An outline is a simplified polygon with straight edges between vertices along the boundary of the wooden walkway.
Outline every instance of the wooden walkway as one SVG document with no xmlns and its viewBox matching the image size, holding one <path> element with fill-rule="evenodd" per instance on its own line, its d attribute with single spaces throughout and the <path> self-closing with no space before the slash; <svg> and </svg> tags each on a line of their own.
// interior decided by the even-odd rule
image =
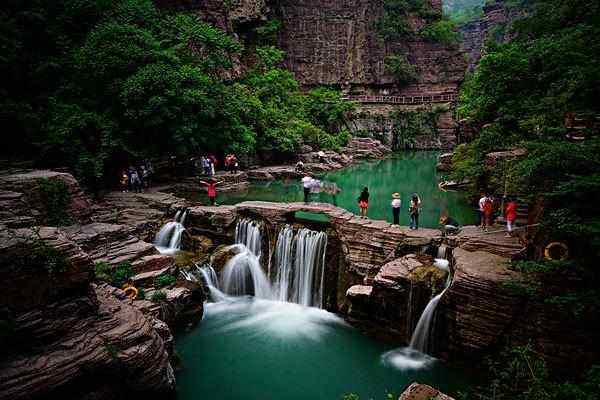
<svg viewBox="0 0 600 400">
<path fill-rule="evenodd" d="M 458 95 L 453 93 L 451 94 L 444 94 L 421 96 L 378 96 L 356 95 L 352 95 L 344 96 L 343 99 L 354 101 L 365 104 L 369 103 L 388 104 L 404 104 L 406 105 L 421 104 L 440 103 L 453 102 L 457 100 Z"/>
</svg>

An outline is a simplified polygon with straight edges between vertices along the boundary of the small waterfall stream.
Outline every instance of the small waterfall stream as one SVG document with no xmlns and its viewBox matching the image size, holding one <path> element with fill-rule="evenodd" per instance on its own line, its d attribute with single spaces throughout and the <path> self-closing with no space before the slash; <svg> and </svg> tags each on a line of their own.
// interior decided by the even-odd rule
<svg viewBox="0 0 600 400">
<path fill-rule="evenodd" d="M 449 263 L 447 259 L 447 247 L 442 243 L 438 248 L 437 257 L 435 260 L 434 265 L 438 268 L 448 272 L 448 276 L 446 281 L 445 288 L 437 295 L 432 298 L 427 305 L 424 310 L 411 337 L 410 348 L 426 354 L 431 351 L 432 345 L 431 340 L 433 336 L 433 324 L 436 308 L 441 298 L 451 284 L 451 278 L 449 270 Z"/>
<path fill-rule="evenodd" d="M 235 235 L 235 243 L 245 245 L 249 250 L 253 254 L 258 258 L 260 258 L 262 249 L 261 227 L 259 222 L 249 219 L 243 219 L 236 224 Z"/>
<path fill-rule="evenodd" d="M 180 250 L 182 236 L 185 229 L 184 224 L 189 210 L 178 210 L 175 215 L 174 220 L 167 223 L 160 229 L 155 238 L 154 245 L 160 253 L 167 254 L 172 254 Z"/>
<path fill-rule="evenodd" d="M 295 241 L 295 253 L 293 277 L 291 296 L 291 301 L 305 306 L 322 307 L 325 254 L 327 243 L 327 235 L 323 232 L 318 232 L 303 228 L 298 231 Z"/>
<path fill-rule="evenodd" d="M 286 225 L 279 233 L 274 254 L 273 260 L 277 270 L 274 283 L 277 289 L 277 299 L 280 301 L 289 301 L 290 297 L 289 289 L 291 285 L 293 268 L 293 240 L 294 232 L 290 225 Z"/>
</svg>

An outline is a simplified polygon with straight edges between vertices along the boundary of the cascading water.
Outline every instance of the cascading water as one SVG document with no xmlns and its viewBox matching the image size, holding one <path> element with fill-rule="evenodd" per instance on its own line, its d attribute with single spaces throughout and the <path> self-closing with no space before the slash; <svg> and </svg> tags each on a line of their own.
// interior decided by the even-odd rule
<svg viewBox="0 0 600 400">
<path fill-rule="evenodd" d="M 327 241 L 327 237 L 326 233 L 309 230 L 304 228 L 298 231 L 295 241 L 295 252 L 292 288 L 290 295 L 291 301 L 305 306 L 322 307 L 323 283 L 325 256 Z"/>
<path fill-rule="evenodd" d="M 167 223 L 160 229 L 155 238 L 154 244 L 161 254 L 172 254 L 178 251 L 180 248 L 182 236 L 185 230 L 184 223 L 188 213 L 188 210 L 183 211 L 179 209 L 175 215 L 174 220 Z"/>
<path fill-rule="evenodd" d="M 236 224 L 235 237 L 235 243 L 244 245 L 259 259 L 261 255 L 261 251 L 262 241 L 259 222 L 249 219 L 243 219 Z"/>
<path fill-rule="evenodd" d="M 273 298 L 271 286 L 267 277 L 261 267 L 258 257 L 248 248 L 244 244 L 239 244 L 240 252 L 228 261 L 224 267 L 222 279 L 222 285 L 223 291 L 227 294 L 235 296 L 252 295 L 258 298 L 269 299 Z"/>
<path fill-rule="evenodd" d="M 445 245 L 441 244 L 438 248 L 437 258 L 435 259 L 434 266 L 449 273 L 446 281 L 444 290 L 430 300 L 423 312 L 412 335 L 410 343 L 410 348 L 427 354 L 431 349 L 432 345 L 431 340 L 433 336 L 433 324 L 436 308 L 441 298 L 451 284 L 451 277 L 449 271 L 449 263 L 446 258 L 447 254 L 447 248 Z"/>
<path fill-rule="evenodd" d="M 292 228 L 288 224 L 279 232 L 274 255 L 274 264 L 277 269 L 277 273 L 275 279 L 275 285 L 277 289 L 277 299 L 280 301 L 289 301 L 289 290 L 292 282 L 293 260 L 293 239 L 294 233 Z"/>
</svg>

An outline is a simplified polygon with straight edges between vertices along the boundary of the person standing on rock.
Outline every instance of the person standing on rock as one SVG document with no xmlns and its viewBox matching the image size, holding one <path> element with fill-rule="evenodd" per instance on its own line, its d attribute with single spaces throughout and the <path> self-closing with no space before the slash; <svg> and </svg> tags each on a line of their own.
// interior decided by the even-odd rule
<svg viewBox="0 0 600 400">
<path fill-rule="evenodd" d="M 410 203 L 409 207 L 410 223 L 410 229 L 414 230 L 418 230 L 419 220 L 419 216 L 421 204 L 421 201 L 417 193 L 413 193 Z"/>
<path fill-rule="evenodd" d="M 364 187 L 358 199 L 358 203 L 360 211 L 360 217 L 363 218 L 368 218 L 367 216 L 369 204 L 369 197 L 370 195 L 367 187 Z"/>
<path fill-rule="evenodd" d="M 398 225 L 400 224 L 399 220 L 400 216 L 401 202 L 400 194 L 397 192 L 392 194 L 392 200 L 391 204 L 393 217 L 393 223 L 394 225 Z"/>
<path fill-rule="evenodd" d="M 484 208 L 485 204 L 488 200 L 486 194 L 482 192 L 480 198 L 478 202 L 479 209 L 479 224 L 481 229 L 484 229 L 486 225 L 485 221 L 485 217 Z"/>
<path fill-rule="evenodd" d="M 209 200 L 210 205 L 213 206 L 217 205 L 216 203 L 216 199 L 217 193 L 216 186 L 223 182 L 217 182 L 215 179 L 211 178 L 208 182 L 204 181 L 199 181 L 207 188 L 207 192 Z"/>
<path fill-rule="evenodd" d="M 506 236 L 509 237 L 512 235 L 513 227 L 514 229 L 517 213 L 517 203 L 514 198 L 510 198 L 505 208 L 505 217 L 507 225 L 507 232 Z"/>
<path fill-rule="evenodd" d="M 309 174 L 305 174 L 301 181 L 303 186 L 304 196 L 304 201 L 305 203 L 309 203 L 311 190 L 313 183 L 313 179 Z"/>
</svg>

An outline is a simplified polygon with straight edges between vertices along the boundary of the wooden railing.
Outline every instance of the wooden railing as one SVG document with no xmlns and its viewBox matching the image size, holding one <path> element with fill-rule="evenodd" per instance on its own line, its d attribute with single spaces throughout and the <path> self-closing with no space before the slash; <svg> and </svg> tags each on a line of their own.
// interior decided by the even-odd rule
<svg viewBox="0 0 600 400">
<path fill-rule="evenodd" d="M 438 95 L 414 96 L 379 96 L 357 95 L 352 95 L 344 96 L 343 99 L 354 101 L 361 103 L 372 103 L 395 104 L 417 104 L 438 103 L 453 102 L 457 100 L 457 94 L 440 94 Z"/>
</svg>

